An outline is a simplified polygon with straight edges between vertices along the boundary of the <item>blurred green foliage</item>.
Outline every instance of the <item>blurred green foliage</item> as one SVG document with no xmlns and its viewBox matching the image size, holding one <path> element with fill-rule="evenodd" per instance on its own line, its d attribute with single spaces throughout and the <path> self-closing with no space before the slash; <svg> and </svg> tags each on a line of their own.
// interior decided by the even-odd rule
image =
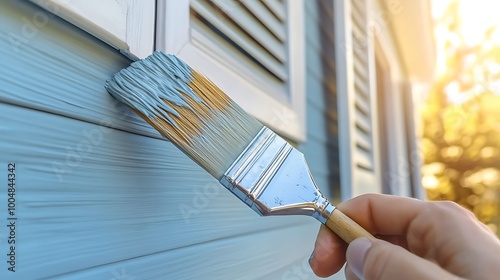
<svg viewBox="0 0 500 280">
<path fill-rule="evenodd" d="M 430 200 L 452 200 L 471 210 L 479 218 L 500 236 L 500 65 L 500 46 L 494 37 L 499 35 L 495 27 L 487 29 L 480 44 L 471 45 L 466 42 L 460 31 L 461 24 L 459 14 L 460 1 L 451 1 L 441 18 L 436 19 L 436 28 L 447 30 L 449 35 L 445 38 L 440 38 L 445 56 L 445 71 L 439 74 L 431 88 L 422 112 L 424 131 L 424 136 L 422 145 L 425 160 L 422 181 Z"/>
</svg>

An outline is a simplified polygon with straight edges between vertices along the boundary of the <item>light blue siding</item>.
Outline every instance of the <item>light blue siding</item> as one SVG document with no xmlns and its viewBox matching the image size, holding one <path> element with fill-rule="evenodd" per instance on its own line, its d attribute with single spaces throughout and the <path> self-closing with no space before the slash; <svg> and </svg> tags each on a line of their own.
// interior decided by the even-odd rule
<svg viewBox="0 0 500 280">
<path fill-rule="evenodd" d="M 103 142 L 92 146 L 93 152 L 78 163 L 66 165 L 69 169 L 60 182 L 50 166 L 53 162 L 65 163 L 68 151 L 57 147 L 82 143 L 82 131 L 96 132 L 104 129 L 93 124 L 21 107 L 1 104 L 0 108 L 6 122 L 17 124 L 6 131 L 2 128 L 3 157 L 16 161 L 18 178 L 18 211 L 21 216 L 18 224 L 19 256 L 18 279 L 31 279 L 32 274 L 40 278 L 60 276 L 64 279 L 105 279 L 115 270 L 126 269 L 128 273 L 142 279 L 148 274 L 161 279 L 200 279 L 204 275 L 211 279 L 232 279 L 238 273 L 248 274 L 251 279 L 258 279 L 267 273 L 286 268 L 288 264 L 304 258 L 310 248 L 317 227 L 306 217 L 286 218 L 279 217 L 261 218 L 216 184 L 167 142 L 118 130 L 109 130 L 102 134 Z M 184 217 L 178 209 L 182 206 L 198 210 Z M 32 127 L 35 119 L 41 122 L 27 138 L 26 129 Z M 166 265 L 157 271 L 147 267 L 150 262 L 152 266 L 162 263 Z M 22 115 L 24 120 L 15 120 Z"/>
<path fill-rule="evenodd" d="M 307 142 L 300 147 L 309 160 L 311 171 L 321 189 L 334 200 L 339 200 L 338 155 L 337 122 L 336 114 L 337 110 L 335 84 L 334 49 L 335 43 L 333 39 L 333 6 L 331 1 L 305 1 L 306 23 L 306 56 L 307 114 Z"/>
<path fill-rule="evenodd" d="M 0 279 L 119 279 L 119 275 L 143 279 L 315 279 L 307 265 L 319 224 L 310 217 L 277 217 L 261 218 L 218 184 L 207 174 L 139 118 L 113 100 L 104 89 L 104 81 L 130 62 L 115 50 L 73 26 L 28 3 L 11 0 L 1 2 L 0 21 L 0 137 L 0 209 L 5 209 L 6 194 L 6 166 L 9 161 L 17 163 L 17 264 L 15 273 L 7 271 L 5 238 L 8 234 L 5 226 L 0 227 Z M 335 147 L 329 128 L 331 119 L 325 96 L 333 81 L 333 76 L 325 78 L 322 52 L 333 55 L 333 50 L 319 50 L 321 35 L 308 35 L 307 89 L 308 141 L 300 146 L 308 158 L 315 180 L 326 193 L 333 194 L 331 177 L 335 172 L 330 157 Z M 319 15 L 315 0 L 307 3 L 307 34 L 316 29 Z M 38 26 L 36 32 L 28 36 L 23 33 L 24 26 L 37 14 L 47 16 L 49 23 Z M 0 210 L 0 226 L 6 222 L 7 210 Z"/>
</svg>

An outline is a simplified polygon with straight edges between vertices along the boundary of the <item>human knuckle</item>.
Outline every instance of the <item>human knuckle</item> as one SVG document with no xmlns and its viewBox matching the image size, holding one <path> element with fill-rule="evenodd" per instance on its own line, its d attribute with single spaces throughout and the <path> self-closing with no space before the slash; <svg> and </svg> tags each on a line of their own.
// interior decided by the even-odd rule
<svg viewBox="0 0 500 280">
<path fill-rule="evenodd" d="M 459 214 L 463 214 L 468 212 L 467 210 L 456 203 L 451 201 L 442 201 L 440 202 L 436 202 L 433 204 L 435 212 L 441 216 L 453 216 Z"/>
</svg>

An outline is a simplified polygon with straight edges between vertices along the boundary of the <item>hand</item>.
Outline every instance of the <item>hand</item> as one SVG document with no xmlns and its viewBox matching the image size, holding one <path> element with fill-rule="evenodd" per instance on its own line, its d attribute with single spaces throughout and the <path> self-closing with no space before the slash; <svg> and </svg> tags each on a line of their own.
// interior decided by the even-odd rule
<svg viewBox="0 0 500 280">
<path fill-rule="evenodd" d="M 339 204 L 338 208 L 378 238 L 374 240 L 359 238 L 353 241 L 349 246 L 325 226 L 321 226 L 310 263 L 315 274 L 321 277 L 327 277 L 339 271 L 347 260 L 345 274 L 347 279 L 457 279 L 461 277 L 471 279 L 498 279 L 500 275 L 500 241 L 488 227 L 478 221 L 471 212 L 452 202 L 425 202 L 414 199 L 385 195 L 368 194 Z"/>
</svg>

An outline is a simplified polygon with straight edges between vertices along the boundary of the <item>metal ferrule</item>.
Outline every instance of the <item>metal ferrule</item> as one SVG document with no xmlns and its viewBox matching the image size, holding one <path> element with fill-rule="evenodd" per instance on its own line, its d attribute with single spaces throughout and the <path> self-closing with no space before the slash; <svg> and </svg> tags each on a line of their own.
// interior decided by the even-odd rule
<svg viewBox="0 0 500 280">
<path fill-rule="evenodd" d="M 311 175 L 303 154 L 267 127 L 264 127 L 256 136 L 237 159 L 224 174 L 219 182 L 259 214 L 263 216 L 274 215 L 307 215 L 315 218 L 324 224 L 335 208 L 319 191 Z"/>
</svg>

